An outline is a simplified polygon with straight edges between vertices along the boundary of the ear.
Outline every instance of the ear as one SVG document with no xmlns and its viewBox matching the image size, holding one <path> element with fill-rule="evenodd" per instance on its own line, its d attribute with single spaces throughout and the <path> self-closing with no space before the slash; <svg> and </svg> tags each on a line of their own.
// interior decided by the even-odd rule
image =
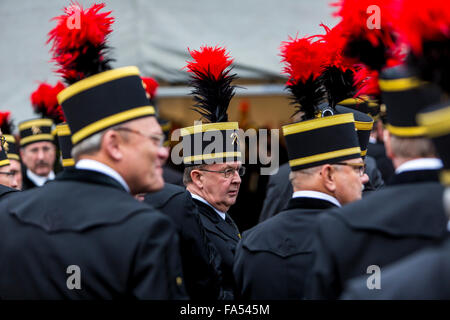
<svg viewBox="0 0 450 320">
<path fill-rule="evenodd" d="M 335 179 L 336 179 L 335 175 L 336 169 L 332 166 L 328 164 L 324 165 L 323 165 L 320 172 L 320 176 L 322 180 L 322 184 L 325 189 L 331 193 L 334 193 L 336 190 L 336 183 Z"/>
<path fill-rule="evenodd" d="M 384 129 L 383 136 L 384 143 L 385 145 L 386 155 L 391 159 L 395 158 L 395 156 L 394 152 L 392 148 L 391 141 L 391 136 L 388 130 Z"/>
<path fill-rule="evenodd" d="M 124 155 L 124 151 L 122 147 L 123 141 L 123 139 L 117 131 L 112 130 L 108 130 L 103 136 L 102 139 L 101 148 L 110 159 L 114 161 L 119 161 L 123 159 Z"/>
<path fill-rule="evenodd" d="M 196 186 L 198 188 L 203 189 L 203 185 L 204 177 L 200 170 L 192 170 L 190 174 L 192 181 Z"/>
</svg>

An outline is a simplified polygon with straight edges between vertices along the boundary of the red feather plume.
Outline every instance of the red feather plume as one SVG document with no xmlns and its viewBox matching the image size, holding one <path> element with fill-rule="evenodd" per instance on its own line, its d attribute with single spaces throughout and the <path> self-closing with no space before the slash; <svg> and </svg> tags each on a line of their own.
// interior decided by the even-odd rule
<svg viewBox="0 0 450 320">
<path fill-rule="evenodd" d="M 6 111 L 4 112 L 0 111 L 0 128 L 4 127 L 6 125 L 4 124 L 9 124 L 10 120 L 10 111 Z M 4 132 L 3 132 L 4 134 L 6 133 Z"/>
<path fill-rule="evenodd" d="M 424 41 L 448 41 L 450 38 L 450 6 L 446 0 L 428 0 L 424 1 L 414 0 L 402 1 L 397 2 L 396 11 L 400 13 L 396 24 L 401 37 L 408 43 L 415 54 L 422 54 L 422 46 Z"/>
<path fill-rule="evenodd" d="M 357 89 L 357 94 L 356 92 L 355 97 L 364 96 L 368 96 L 374 98 L 379 97 L 381 93 L 378 82 L 379 78 L 379 72 L 375 70 L 371 70 L 362 65 L 359 65 L 354 75 L 355 85 Z"/>
<path fill-rule="evenodd" d="M 196 102 L 194 109 L 207 120 L 212 123 L 217 122 L 224 122 L 228 121 L 228 115 L 227 110 L 235 91 L 235 86 L 231 85 L 237 74 L 229 74 L 233 67 L 230 67 L 233 61 L 226 49 L 218 46 L 214 47 L 207 46 L 203 46 L 198 50 L 188 50 L 193 60 L 187 62 L 186 68 L 188 72 L 192 74 L 191 84 L 194 88 L 192 94 Z"/>
<path fill-rule="evenodd" d="M 325 29 L 325 35 L 315 35 L 323 41 L 325 54 L 324 55 L 324 61 L 323 65 L 326 67 L 335 67 L 339 69 L 343 72 L 347 71 L 349 69 L 353 69 L 354 61 L 345 56 L 343 52 L 346 39 L 343 35 L 341 25 L 337 25 L 331 29 L 323 24 L 319 24 Z"/>
<path fill-rule="evenodd" d="M 109 69 L 107 64 L 110 60 L 105 57 L 106 45 L 106 38 L 112 31 L 111 26 L 114 21 L 114 17 L 109 17 L 111 11 L 103 13 L 98 12 L 105 7 L 105 4 L 94 4 L 89 9 L 84 10 L 80 4 L 72 1 L 71 5 L 64 9 L 65 14 L 54 18 L 57 22 L 57 26 L 48 33 L 49 37 L 47 43 L 53 42 L 51 49 L 53 56 L 53 61 L 57 63 L 60 67 L 56 72 L 60 73 L 69 84 L 73 83 L 87 76 Z"/>
<path fill-rule="evenodd" d="M 363 63 L 374 69 L 380 70 L 385 64 L 386 59 L 391 55 L 391 51 L 395 49 L 395 41 L 393 35 L 394 31 L 393 26 L 395 19 L 395 12 L 391 0 L 341 0 L 331 5 L 339 8 L 333 15 L 342 18 L 337 27 L 345 39 L 344 44 L 344 52 L 348 57 L 356 59 L 355 63 Z M 380 24 L 379 28 L 372 26 L 372 15 L 377 11 L 368 10 L 376 6 L 379 8 L 379 20 Z"/>
<path fill-rule="evenodd" d="M 47 117 L 53 119 L 55 123 L 60 123 L 66 121 L 63 111 L 61 107 L 58 103 L 57 94 L 65 88 L 64 84 L 59 82 L 54 86 L 49 85 L 51 84 L 45 83 L 41 83 L 37 89 L 30 95 L 31 103 L 35 112 L 39 114 L 43 117 Z"/>
<path fill-rule="evenodd" d="M 217 80 L 221 77 L 226 73 L 226 69 L 233 63 L 233 60 L 227 52 L 225 48 L 220 47 L 216 46 L 216 47 L 203 46 L 198 50 L 188 50 L 193 60 L 187 62 L 187 66 L 185 68 L 191 73 L 195 74 L 195 77 L 200 78 L 204 77 L 205 75 L 209 75 L 213 80 Z"/>
<path fill-rule="evenodd" d="M 154 79 L 150 77 L 141 77 L 144 84 L 145 89 L 149 96 L 149 99 L 153 99 L 156 97 L 156 93 L 159 85 L 157 81 Z"/>
<path fill-rule="evenodd" d="M 283 73 L 288 75 L 289 79 L 286 85 L 294 85 L 300 82 L 304 82 L 311 78 L 314 80 L 320 76 L 325 59 L 324 54 L 324 47 L 322 42 L 312 42 L 312 37 L 296 38 L 289 37 L 289 41 L 283 41 L 280 49 L 281 53 L 282 61 L 286 65 L 283 69 Z"/>
</svg>

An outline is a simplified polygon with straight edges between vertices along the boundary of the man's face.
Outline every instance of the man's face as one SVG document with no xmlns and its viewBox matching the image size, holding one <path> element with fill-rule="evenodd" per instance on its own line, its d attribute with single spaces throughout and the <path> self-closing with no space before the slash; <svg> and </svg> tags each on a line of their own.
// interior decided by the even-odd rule
<svg viewBox="0 0 450 320">
<path fill-rule="evenodd" d="M 22 160 L 26 167 L 34 173 L 40 176 L 47 176 L 52 171 L 55 160 L 56 153 L 55 146 L 50 142 L 44 141 L 42 142 L 36 142 L 26 146 L 21 149 L 21 156 Z"/>
<path fill-rule="evenodd" d="M 336 179 L 336 189 L 335 196 L 342 206 L 343 205 L 361 199 L 362 196 L 363 184 L 367 179 L 367 176 L 360 176 L 358 167 L 355 167 L 348 165 L 333 166 L 339 168 L 335 171 Z M 363 160 L 360 158 L 358 159 L 353 159 L 344 161 L 341 163 L 356 164 L 364 164 Z"/>
<path fill-rule="evenodd" d="M 241 162 L 228 162 L 216 164 L 207 165 L 202 169 L 214 171 L 224 171 L 228 169 L 237 169 L 231 172 L 227 178 L 224 173 L 205 171 L 199 170 L 203 177 L 203 184 L 202 195 L 205 199 L 207 201 L 217 209 L 223 212 L 227 212 L 232 205 L 236 202 L 241 182 L 241 179 L 237 171 L 242 166 Z"/>
<path fill-rule="evenodd" d="M 121 126 L 132 130 L 135 132 L 123 131 L 126 136 L 126 141 L 124 141 L 124 170 L 123 174 L 126 181 L 130 188 L 132 194 L 145 193 L 156 191 L 164 187 L 164 181 L 162 176 L 163 170 L 162 168 L 168 156 L 167 150 L 163 147 L 159 145 L 158 136 L 163 139 L 162 130 L 155 117 L 147 117 L 131 121 Z"/>
<path fill-rule="evenodd" d="M 21 165 L 20 161 L 10 159 L 10 163 L 11 181 L 11 187 L 20 190 L 22 189 L 22 176 Z"/>
</svg>

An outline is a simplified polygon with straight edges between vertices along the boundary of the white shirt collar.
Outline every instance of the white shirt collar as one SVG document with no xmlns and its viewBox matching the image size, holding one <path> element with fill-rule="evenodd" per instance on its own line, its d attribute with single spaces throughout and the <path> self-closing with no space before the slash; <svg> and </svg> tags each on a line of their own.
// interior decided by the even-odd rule
<svg viewBox="0 0 450 320">
<path fill-rule="evenodd" d="M 201 197 L 195 194 L 191 193 L 192 198 L 197 199 L 197 200 L 202 202 L 206 204 L 215 210 L 215 211 L 224 221 L 226 218 L 226 213 L 220 211 L 214 207 L 204 199 Z"/>
<path fill-rule="evenodd" d="M 292 198 L 303 197 L 314 198 L 328 201 L 334 204 L 339 207 L 341 207 L 341 205 L 338 200 L 334 197 L 330 195 L 321 192 L 308 190 L 304 190 L 302 191 L 298 191 L 294 192 Z"/>
<path fill-rule="evenodd" d="M 77 162 L 75 166 L 77 169 L 81 169 L 90 170 L 102 173 L 112 178 L 120 183 L 127 191 L 127 192 L 131 192 L 129 187 L 125 181 L 121 176 L 120 174 L 110 167 L 105 164 L 95 160 L 89 159 L 82 159 Z"/>
<path fill-rule="evenodd" d="M 373 137 L 369 137 L 369 143 L 376 144 L 377 143 L 377 139 Z"/>
<path fill-rule="evenodd" d="M 34 173 L 29 169 L 27 169 L 26 173 L 28 178 L 36 185 L 39 187 L 43 186 L 48 180 L 54 180 L 55 178 L 55 173 L 52 171 L 51 170 L 48 176 L 40 176 Z"/>
<path fill-rule="evenodd" d="M 420 159 L 416 159 L 408 161 L 399 166 L 395 171 L 396 175 L 397 174 L 408 171 L 423 170 L 437 170 L 442 169 L 443 165 L 441 160 L 437 158 L 418 158 Z"/>
</svg>

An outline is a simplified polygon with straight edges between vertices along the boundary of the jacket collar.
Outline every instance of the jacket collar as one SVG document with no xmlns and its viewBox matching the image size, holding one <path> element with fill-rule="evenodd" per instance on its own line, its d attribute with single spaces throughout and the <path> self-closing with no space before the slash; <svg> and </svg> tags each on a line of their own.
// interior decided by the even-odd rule
<svg viewBox="0 0 450 320">
<path fill-rule="evenodd" d="M 66 169 L 58 175 L 57 174 L 56 180 L 73 180 L 91 183 L 104 185 L 120 189 L 126 192 L 128 192 L 118 181 L 107 175 L 96 171 L 72 168 L 70 169 Z"/>
<path fill-rule="evenodd" d="M 316 198 L 306 197 L 294 197 L 296 198 L 291 198 L 288 203 L 286 210 L 295 209 L 321 209 L 325 210 L 331 208 L 336 208 L 337 206 L 331 202 L 326 200 Z"/>
</svg>

